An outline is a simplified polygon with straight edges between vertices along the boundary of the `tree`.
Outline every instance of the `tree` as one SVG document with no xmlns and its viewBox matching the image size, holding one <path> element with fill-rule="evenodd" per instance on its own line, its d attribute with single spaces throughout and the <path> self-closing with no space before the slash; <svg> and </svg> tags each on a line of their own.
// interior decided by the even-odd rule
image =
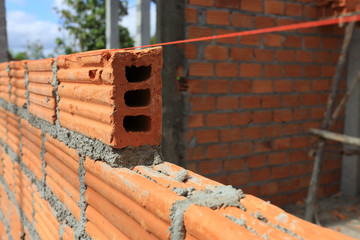
<svg viewBox="0 0 360 240">
<path fill-rule="evenodd" d="M 26 45 L 26 49 L 25 51 L 17 52 L 16 53 L 10 52 L 12 59 L 17 60 L 22 60 L 29 59 L 31 60 L 48 58 L 53 57 L 53 54 L 45 55 L 44 52 L 44 48 L 42 42 L 41 44 L 41 40 L 37 39 L 39 40 L 30 41 L 28 40 Z"/>
<path fill-rule="evenodd" d="M 35 59 L 43 59 L 47 57 L 44 53 L 43 50 L 43 46 L 40 40 L 36 40 L 32 42 L 31 41 L 27 41 L 26 49 L 26 53 L 28 57 L 28 59 L 34 60 Z"/>
<path fill-rule="evenodd" d="M 64 0 L 64 3 L 69 7 L 65 9 L 54 8 L 60 16 L 60 23 L 64 29 L 68 30 L 72 38 L 74 38 L 80 51 L 86 51 L 106 48 L 105 47 L 106 43 L 105 30 L 105 0 Z M 119 24 L 119 35 L 120 45 L 122 48 L 127 47 L 131 47 L 135 44 L 132 38 L 131 38 L 127 29 Z M 56 43 L 58 47 L 58 51 L 62 51 L 67 54 L 77 51 L 73 43 L 67 44 L 68 39 L 57 38 Z M 119 2 L 119 18 L 127 13 L 126 8 L 123 4 L 123 2 Z M 70 38 L 70 42 L 73 42 Z"/>
</svg>

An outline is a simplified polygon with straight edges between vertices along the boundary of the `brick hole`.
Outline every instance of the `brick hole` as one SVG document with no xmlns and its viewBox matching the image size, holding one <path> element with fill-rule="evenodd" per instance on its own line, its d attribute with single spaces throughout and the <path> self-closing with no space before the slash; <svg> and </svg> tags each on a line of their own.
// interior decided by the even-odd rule
<svg viewBox="0 0 360 240">
<path fill-rule="evenodd" d="M 90 79 L 95 79 L 97 70 L 91 70 L 90 69 L 89 74 Z"/>
<path fill-rule="evenodd" d="M 150 101 L 150 91 L 149 89 L 146 89 L 142 90 L 135 90 L 126 92 L 124 96 L 125 102 L 126 105 L 130 107 L 140 107 L 149 105 Z"/>
<path fill-rule="evenodd" d="M 125 128 L 126 132 L 145 132 L 150 130 L 151 128 L 151 118 L 148 116 L 142 115 L 138 115 L 140 116 L 125 116 L 123 122 L 124 130 Z"/>
<path fill-rule="evenodd" d="M 141 66 L 137 67 L 133 65 L 131 67 L 127 66 L 125 70 L 126 70 L 126 74 L 125 74 L 128 81 L 129 82 L 141 82 L 146 80 L 150 77 L 151 73 L 151 65 L 147 66 Z"/>
</svg>

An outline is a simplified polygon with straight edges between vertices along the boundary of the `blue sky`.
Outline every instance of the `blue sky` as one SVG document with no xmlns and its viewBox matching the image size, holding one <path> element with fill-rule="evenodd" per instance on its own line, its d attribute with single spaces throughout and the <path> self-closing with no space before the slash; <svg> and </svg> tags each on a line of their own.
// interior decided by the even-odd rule
<svg viewBox="0 0 360 240">
<path fill-rule="evenodd" d="M 59 17 L 53 9 L 55 7 L 62 8 L 67 7 L 61 2 L 64 0 L 5 0 L 7 24 L 8 40 L 9 47 L 13 52 L 17 52 L 25 50 L 26 44 L 28 41 L 33 42 L 40 42 L 44 47 L 46 54 L 53 52 L 55 45 L 55 38 L 67 36 L 66 30 L 59 31 Z M 131 37 L 134 37 L 136 32 L 136 0 L 128 0 L 129 4 L 128 3 L 129 9 L 128 10 L 129 14 L 122 19 L 121 24 L 129 29 Z M 155 31 L 156 6 L 152 2 L 151 7 L 151 34 L 153 35 Z"/>
</svg>

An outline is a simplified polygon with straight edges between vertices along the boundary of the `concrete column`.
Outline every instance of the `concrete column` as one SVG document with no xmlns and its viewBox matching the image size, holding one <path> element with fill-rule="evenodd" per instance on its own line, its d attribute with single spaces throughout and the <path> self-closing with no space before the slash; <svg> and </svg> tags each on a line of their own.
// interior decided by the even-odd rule
<svg viewBox="0 0 360 240">
<path fill-rule="evenodd" d="M 6 22 L 6 21 L 5 0 L 0 0 L 0 62 L 5 62 L 9 60 L 8 57 L 8 45 L 7 41 Z"/>
<path fill-rule="evenodd" d="M 106 48 L 109 49 L 118 49 L 119 47 L 119 25 L 118 27 L 119 15 L 118 16 L 119 5 L 118 0 L 106 0 Z"/>
<path fill-rule="evenodd" d="M 184 156 L 185 150 L 182 136 L 183 132 L 183 123 L 185 107 L 184 95 L 178 92 L 176 86 L 177 68 L 184 65 L 185 62 L 184 51 L 177 46 L 163 46 L 162 90 L 162 114 L 163 118 L 162 125 L 162 144 L 161 148 L 163 155 L 166 160 L 179 165 L 184 166 Z M 157 42 L 167 42 L 181 39 L 185 39 L 185 20 L 184 16 L 185 2 L 184 0 L 156 0 L 157 12 L 157 29 L 156 33 L 157 37 Z"/>
<path fill-rule="evenodd" d="M 139 46 L 148 45 L 150 44 L 150 0 L 137 0 L 137 16 L 136 21 L 137 29 L 136 31 L 135 46 Z"/>
<path fill-rule="evenodd" d="M 341 191 L 347 195 L 355 195 L 360 193 L 360 156 L 356 155 L 351 156 L 343 156 L 342 166 L 341 187 Z M 357 88 L 349 99 L 346 106 L 345 115 L 345 119 L 344 134 L 351 136 L 360 137 L 360 86 L 357 86 Z M 347 65 L 347 87 L 352 82 L 360 69 L 360 29 L 355 29 L 355 31 L 351 41 L 348 58 Z M 355 148 L 352 146 L 344 146 L 348 149 Z"/>
</svg>

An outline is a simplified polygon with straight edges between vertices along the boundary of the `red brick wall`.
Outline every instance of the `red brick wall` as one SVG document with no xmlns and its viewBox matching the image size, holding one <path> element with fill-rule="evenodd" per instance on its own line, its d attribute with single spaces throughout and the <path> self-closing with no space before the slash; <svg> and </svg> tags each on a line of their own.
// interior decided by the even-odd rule
<svg viewBox="0 0 360 240">
<path fill-rule="evenodd" d="M 238 187 L 279 204 L 286 204 L 303 199 L 306 195 L 313 164 L 312 158 L 307 155 L 313 139 L 306 133 L 309 127 L 319 127 L 322 122 L 332 77 L 336 66 L 344 30 L 336 26 L 304 29 L 293 31 L 214 40 L 185 45 L 188 91 L 186 101 L 188 108 L 185 127 L 186 137 L 186 167 L 218 181 Z M 209 0 L 187 0 L 185 12 L 187 38 L 193 38 L 296 23 L 317 19 L 317 9 L 315 1 Z M 339 192 L 341 157 L 336 154 L 326 154 L 320 182 L 319 197 Z M 334 128 L 340 132 L 343 128 L 343 121 L 339 120 Z M 329 149 L 338 149 L 338 145 L 331 145 Z"/>
</svg>

